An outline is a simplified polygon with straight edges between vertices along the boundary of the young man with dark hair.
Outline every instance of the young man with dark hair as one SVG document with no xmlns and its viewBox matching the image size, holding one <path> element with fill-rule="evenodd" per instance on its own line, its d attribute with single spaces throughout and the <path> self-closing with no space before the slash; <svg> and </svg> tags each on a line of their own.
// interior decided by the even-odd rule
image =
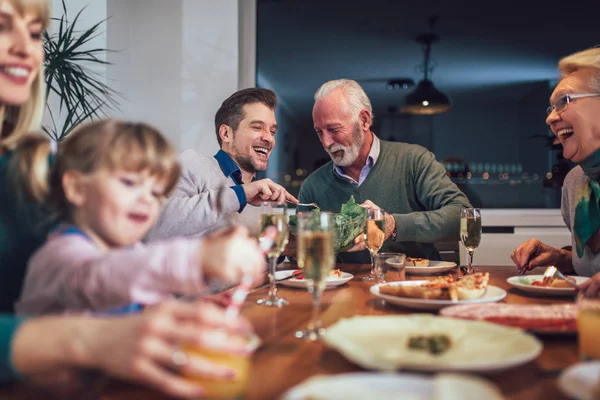
<svg viewBox="0 0 600 400">
<path fill-rule="evenodd" d="M 268 89 L 256 88 L 239 90 L 224 101 L 215 116 L 215 131 L 221 149 L 212 157 L 204 156 L 192 150 L 187 150 L 182 153 L 181 159 L 183 172 L 180 180 L 173 194 L 167 200 L 157 224 L 148 235 L 148 240 L 161 239 L 178 236 L 199 237 L 219 229 L 226 225 L 225 217 L 248 227 L 251 234 L 257 233 L 261 202 L 265 200 L 290 201 L 297 204 L 296 199 L 281 186 L 268 179 L 256 180 L 256 173 L 266 170 L 269 157 L 275 145 L 275 136 L 277 129 L 275 114 L 277 99 L 275 93 Z M 219 190 L 224 186 L 228 187 L 221 196 L 222 203 L 218 210 L 216 204 Z"/>
</svg>

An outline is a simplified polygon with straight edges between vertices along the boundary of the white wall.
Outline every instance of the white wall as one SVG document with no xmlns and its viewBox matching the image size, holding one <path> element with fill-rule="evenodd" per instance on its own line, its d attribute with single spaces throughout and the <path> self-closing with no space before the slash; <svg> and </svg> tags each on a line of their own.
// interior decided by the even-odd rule
<svg viewBox="0 0 600 400">
<path fill-rule="evenodd" d="M 107 69 L 108 83 L 116 90 L 124 94 L 126 98 L 121 103 L 121 110 L 111 115 L 116 117 L 142 121 L 155 125 L 171 139 L 175 146 L 179 146 L 181 139 L 182 83 L 182 53 L 181 30 L 183 15 L 182 1 L 174 0 L 167 2 L 160 0 L 107 0 L 107 12 L 110 18 L 107 23 L 107 47 L 117 51 L 108 55 L 108 61 L 112 63 Z"/>
<path fill-rule="evenodd" d="M 192 148 L 212 156 L 218 149 L 214 125 L 214 115 L 223 101 L 238 89 L 238 0 L 183 0 L 182 41 L 183 45 L 182 66 L 183 85 L 181 111 L 181 127 L 179 145 L 182 149 Z"/>
<path fill-rule="evenodd" d="M 156 126 L 165 133 L 179 150 L 192 148 L 209 155 L 214 154 L 218 148 L 214 130 L 214 115 L 223 100 L 238 89 L 238 0 L 108 0 L 108 48 L 120 49 L 119 53 L 108 55 L 113 65 L 108 67 L 108 76 L 114 87 L 127 95 L 128 99 L 124 102 L 119 116 L 146 121 Z"/>
<path fill-rule="evenodd" d="M 212 156 L 218 148 L 214 130 L 214 115 L 223 100 L 239 88 L 255 86 L 255 70 L 256 0 L 66 0 L 69 16 L 73 17 L 81 8 L 87 7 L 81 17 L 81 27 L 87 27 L 101 20 L 108 18 L 100 36 L 93 41 L 92 45 L 117 50 L 106 57 L 112 65 L 97 71 L 112 88 L 122 93 L 120 111 L 110 112 L 108 116 L 149 122 L 162 130 L 179 150 L 191 148 Z M 53 0 L 53 17 L 62 15 L 61 0 Z M 241 55 L 238 49 L 242 45 Z"/>
</svg>

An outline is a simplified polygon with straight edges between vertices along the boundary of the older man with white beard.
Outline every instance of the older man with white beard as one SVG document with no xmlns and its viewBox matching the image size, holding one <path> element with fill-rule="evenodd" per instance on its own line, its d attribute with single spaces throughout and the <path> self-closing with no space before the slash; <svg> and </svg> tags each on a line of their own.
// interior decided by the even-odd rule
<svg viewBox="0 0 600 400">
<path fill-rule="evenodd" d="M 381 251 L 393 251 L 402 252 L 412 257 L 440 259 L 433 242 L 459 239 L 460 209 L 471 206 L 467 198 L 448 177 L 444 168 L 427 149 L 419 145 L 382 141 L 371 130 L 373 117 L 371 103 L 361 86 L 353 80 L 340 79 L 326 82 L 316 91 L 313 112 L 314 126 L 321 143 L 332 160 L 311 174 L 301 186 L 299 197 L 301 203 L 315 202 L 324 210 L 339 212 L 342 204 L 352 196 L 365 207 L 385 209 L 385 241 Z M 355 241 L 355 246 L 346 253 L 338 254 L 339 261 L 351 263 L 368 263 L 370 258 L 361 235 Z"/>
</svg>

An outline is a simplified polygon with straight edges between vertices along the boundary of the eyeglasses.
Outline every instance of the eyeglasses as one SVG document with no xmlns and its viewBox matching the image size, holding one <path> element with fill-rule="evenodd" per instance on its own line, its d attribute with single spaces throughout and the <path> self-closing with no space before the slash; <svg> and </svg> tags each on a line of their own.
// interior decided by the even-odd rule
<svg viewBox="0 0 600 400">
<path fill-rule="evenodd" d="M 599 97 L 600 94 L 568 94 L 560 97 L 555 101 L 555 103 L 548 107 L 546 111 L 548 115 L 555 111 L 559 113 L 565 110 L 567 106 L 571 101 L 579 98 L 594 97 Z"/>
</svg>

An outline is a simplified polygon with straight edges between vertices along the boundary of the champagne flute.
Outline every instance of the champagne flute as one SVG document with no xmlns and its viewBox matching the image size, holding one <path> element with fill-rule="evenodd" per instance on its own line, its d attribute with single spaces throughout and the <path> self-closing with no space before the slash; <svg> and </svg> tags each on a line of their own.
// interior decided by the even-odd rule
<svg viewBox="0 0 600 400">
<path fill-rule="evenodd" d="M 367 209 L 367 218 L 364 231 L 364 238 L 366 246 L 370 253 L 371 257 L 371 271 L 370 275 L 363 278 L 366 281 L 376 281 L 377 277 L 375 269 L 375 256 L 383 245 L 385 238 L 385 213 L 383 209 Z"/>
<path fill-rule="evenodd" d="M 463 271 L 465 275 L 474 273 L 474 269 L 472 266 L 474 252 L 480 243 L 482 232 L 482 222 L 480 209 L 476 208 L 466 208 L 461 210 L 460 233 L 461 240 L 467 251 L 467 267 L 466 271 Z"/>
<path fill-rule="evenodd" d="M 324 330 L 321 326 L 320 315 L 321 298 L 328 277 L 335 263 L 335 253 L 334 248 L 335 236 L 335 224 L 333 214 L 325 212 L 321 212 L 317 214 L 307 213 L 299 216 L 298 237 L 298 266 L 304 270 L 304 276 L 308 281 L 308 289 L 312 296 L 313 302 L 313 309 L 312 320 L 306 329 L 296 332 L 295 336 L 300 339 L 311 341 L 317 340 L 324 334 Z"/>
<path fill-rule="evenodd" d="M 277 235 L 270 248 L 266 252 L 269 263 L 269 275 L 270 285 L 267 297 L 257 300 L 258 304 L 271 307 L 281 307 L 288 304 L 288 301 L 277 296 L 276 277 L 276 272 L 277 260 L 281 253 L 285 248 L 288 243 L 289 237 L 288 217 L 286 212 L 287 208 L 286 203 L 273 202 L 267 201 L 262 203 L 262 211 L 260 223 L 260 233 L 259 237 L 262 237 L 265 230 L 270 226 L 274 226 L 277 231 Z"/>
</svg>

